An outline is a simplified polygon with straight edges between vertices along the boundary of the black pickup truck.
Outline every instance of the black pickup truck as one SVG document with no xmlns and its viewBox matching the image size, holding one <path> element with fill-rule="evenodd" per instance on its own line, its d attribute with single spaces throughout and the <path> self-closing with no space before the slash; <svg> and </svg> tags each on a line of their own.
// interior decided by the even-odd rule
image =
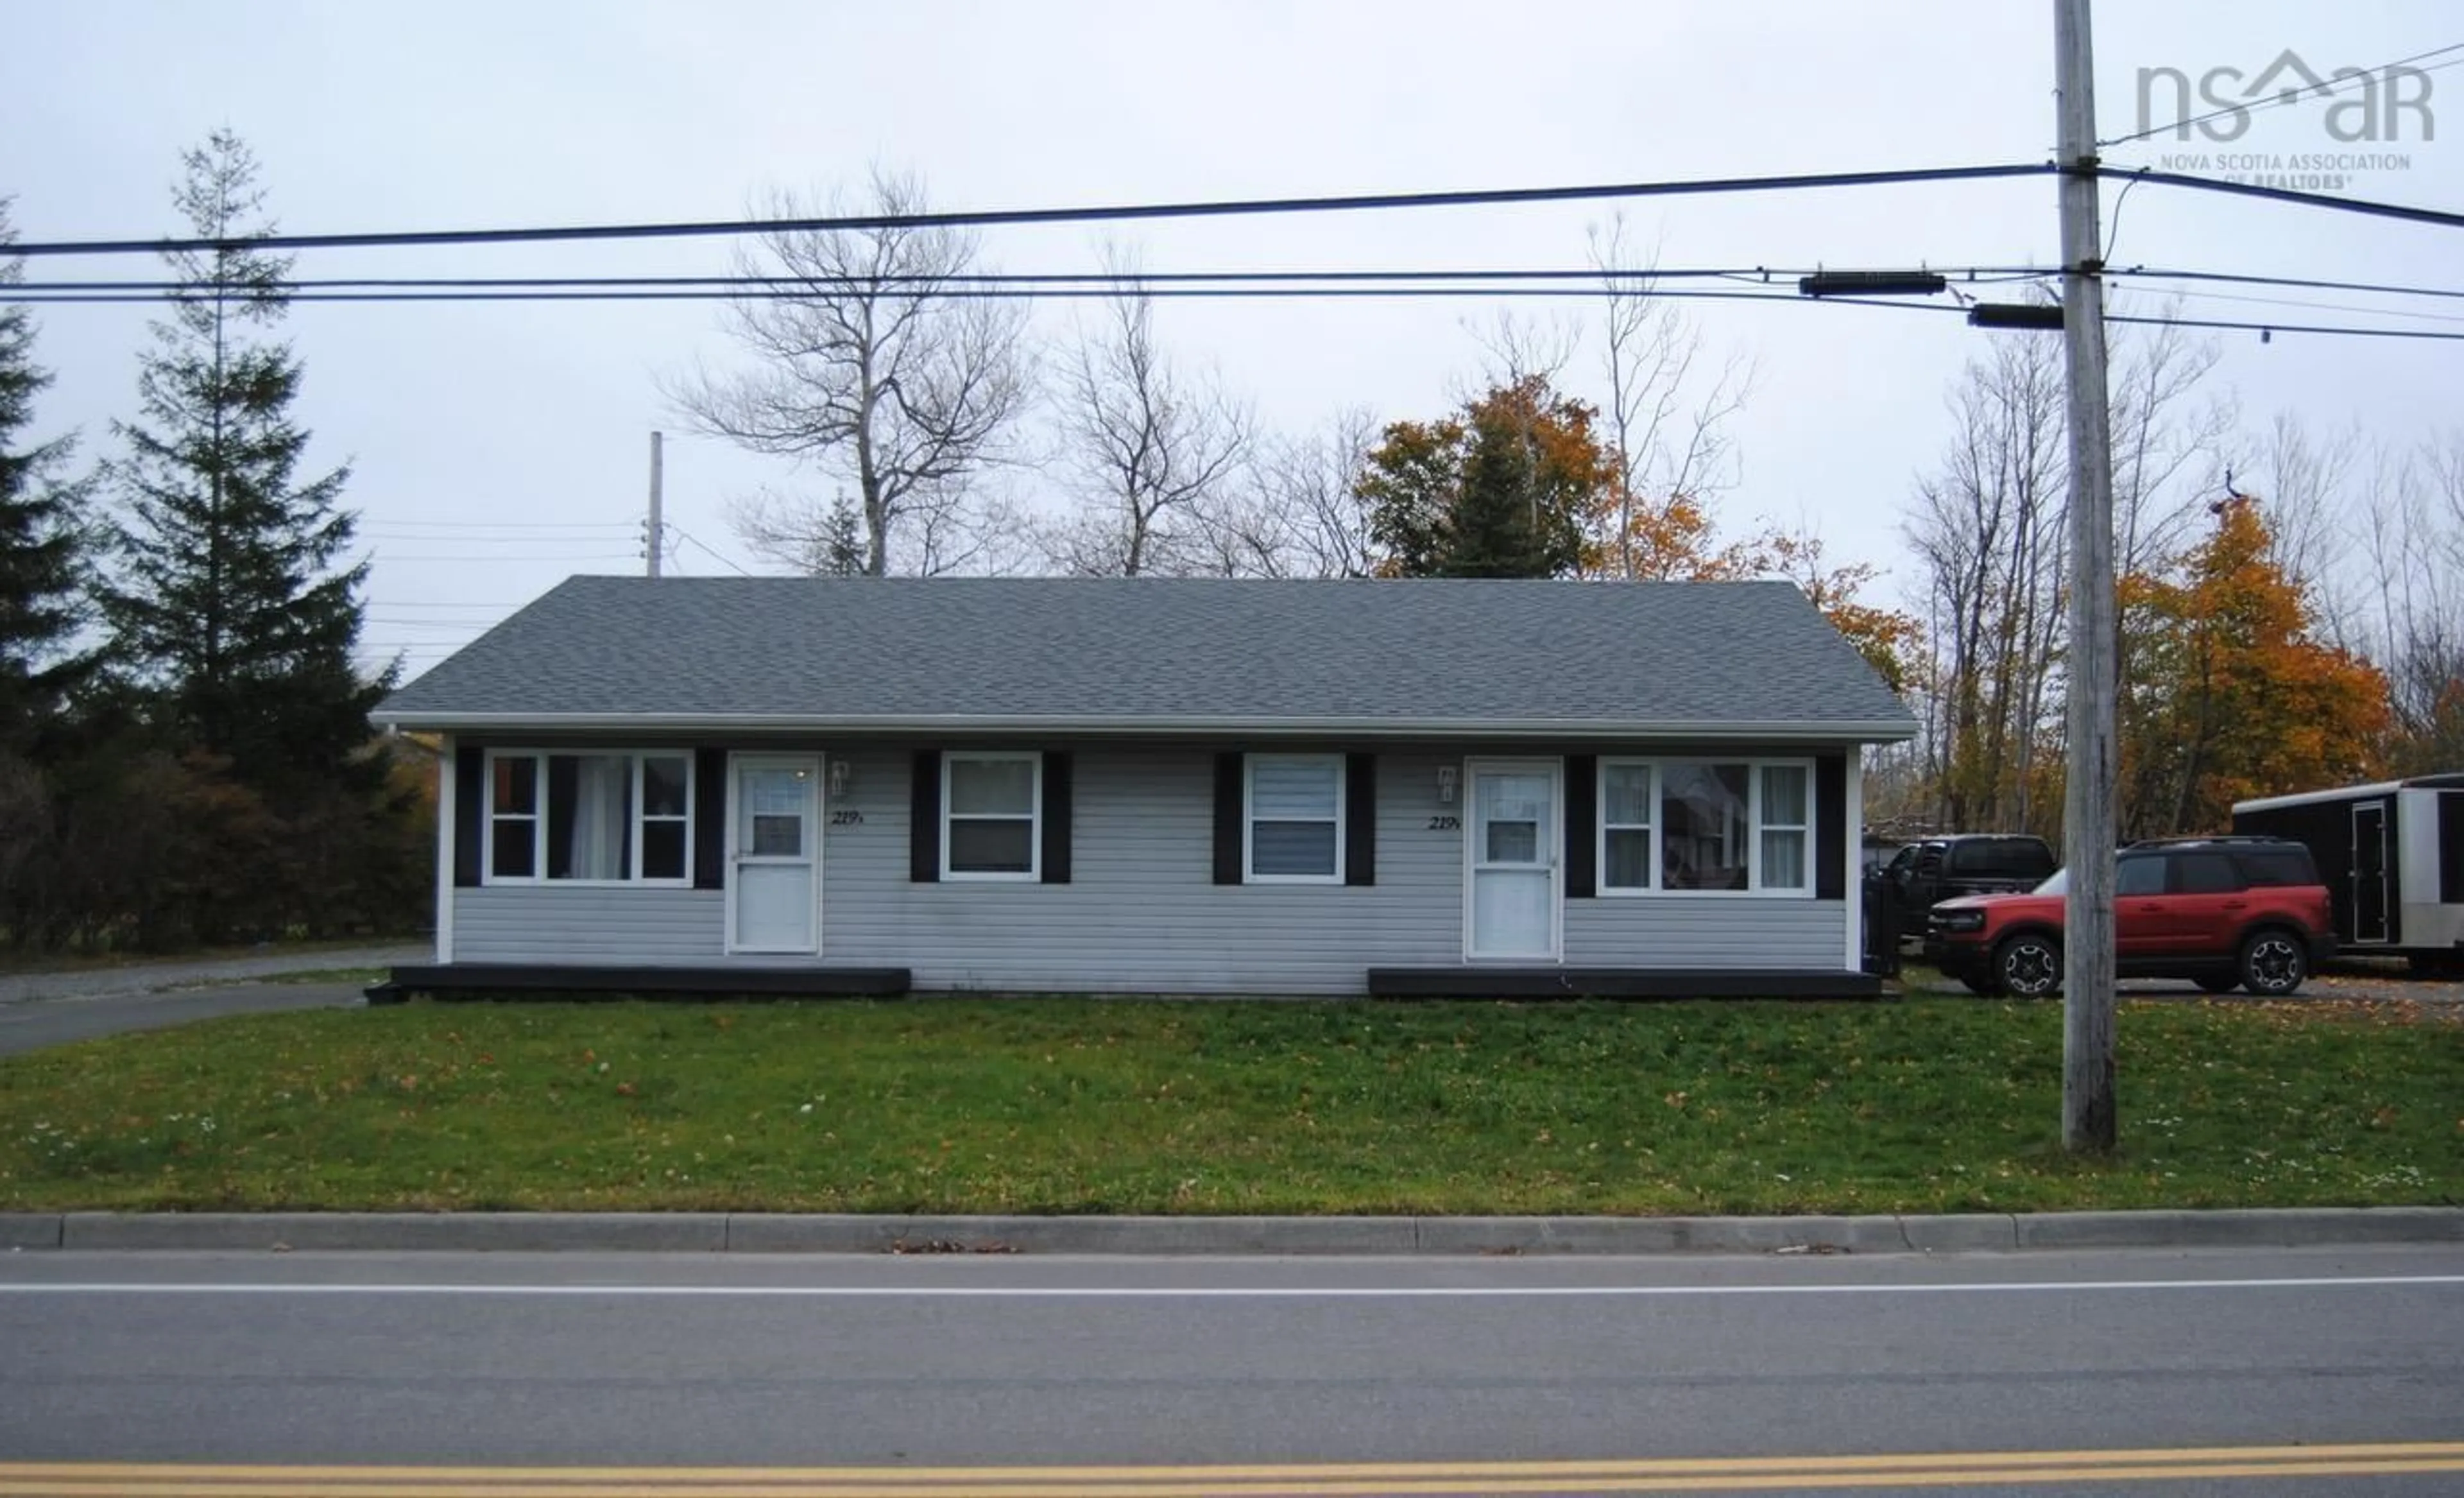
<svg viewBox="0 0 2464 1498">
<path fill-rule="evenodd" d="M 1877 873 L 1893 912 L 1896 930 L 1905 937 L 1923 934 L 1927 914 L 1938 901 L 1963 895 L 2031 891 L 2055 872 L 2058 865 L 2044 839 L 2025 834 L 1979 833 L 1928 837 L 1903 846 Z"/>
</svg>

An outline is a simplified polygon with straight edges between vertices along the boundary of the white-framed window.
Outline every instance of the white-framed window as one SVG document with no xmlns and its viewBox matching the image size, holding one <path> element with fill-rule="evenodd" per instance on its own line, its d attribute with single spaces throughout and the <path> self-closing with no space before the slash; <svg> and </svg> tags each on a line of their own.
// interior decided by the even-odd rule
<svg viewBox="0 0 2464 1498">
<path fill-rule="evenodd" d="M 1251 883 L 1340 883 L 1343 876 L 1346 762 L 1342 755 L 1255 754 L 1244 757 L 1244 880 Z"/>
<path fill-rule="evenodd" d="M 687 751 L 563 751 L 492 748 L 487 754 L 483 884 L 691 885 L 693 853 L 693 755 Z"/>
<path fill-rule="evenodd" d="M 1599 772 L 1600 851 L 1597 866 L 1601 890 L 1611 892 L 1645 892 L 1653 887 L 1652 870 L 1658 865 L 1655 831 L 1653 767 L 1649 761 L 1602 760 Z"/>
<path fill-rule="evenodd" d="M 1812 892 L 1813 766 L 1810 760 L 1603 758 L 1598 766 L 1596 886 L 1602 895 L 1715 892 L 1764 892 L 1803 896 Z"/>
<path fill-rule="evenodd" d="M 539 782 L 539 756 L 491 751 L 488 756 L 487 849 L 483 866 L 488 883 L 536 880 L 543 862 L 540 850 L 541 807 Z"/>
<path fill-rule="evenodd" d="M 964 751 L 943 754 L 941 868 L 947 879 L 1032 880 L 1040 878 L 1041 753 Z"/>
<path fill-rule="evenodd" d="M 1755 890 L 1804 893 L 1810 889 L 1812 855 L 1812 775 L 1810 763 L 1785 762 L 1759 765 L 1755 815 L 1760 840 L 1753 870 Z"/>
</svg>

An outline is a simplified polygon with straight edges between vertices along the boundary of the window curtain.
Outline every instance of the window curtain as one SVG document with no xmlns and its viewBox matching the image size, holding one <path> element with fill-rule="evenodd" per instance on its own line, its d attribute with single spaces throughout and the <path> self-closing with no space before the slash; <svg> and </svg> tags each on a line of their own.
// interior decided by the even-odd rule
<svg viewBox="0 0 2464 1498">
<path fill-rule="evenodd" d="M 567 846 L 570 877 L 588 880 L 613 880 L 627 877 L 627 834 L 630 818 L 631 760 L 622 756 L 578 756 L 575 770 L 575 801 Z"/>
</svg>

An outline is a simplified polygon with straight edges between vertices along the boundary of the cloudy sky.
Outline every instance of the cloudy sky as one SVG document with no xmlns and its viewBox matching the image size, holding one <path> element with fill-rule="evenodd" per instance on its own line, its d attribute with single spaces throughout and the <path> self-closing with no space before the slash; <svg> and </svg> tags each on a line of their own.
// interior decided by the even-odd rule
<svg viewBox="0 0 2464 1498">
<path fill-rule="evenodd" d="M 179 152 L 227 125 L 255 147 L 281 227 L 303 232 L 731 218 L 771 186 L 827 187 L 884 164 L 920 173 L 938 207 L 989 208 L 1533 186 L 2046 160 L 2055 129 L 2050 4 L 1458 4 L 1428 0 L 1204 3 L 461 3 L 393 7 L 231 0 L 217 4 L 15 5 L 0 57 L 0 182 L 25 241 L 166 234 Z M 308 369 L 302 413 L 324 463 L 348 461 L 374 558 L 370 641 L 406 650 L 414 670 L 571 571 L 634 571 L 649 431 L 669 430 L 668 499 L 686 572 L 748 561 L 724 518 L 732 494 L 823 482 L 687 435 L 658 391 L 661 375 L 732 356 L 709 305 L 301 305 L 288 326 Z M 1723 515 L 1813 524 L 1837 554 L 1905 574 L 1898 530 L 1907 492 L 1947 438 L 1944 389 L 1988 337 L 1958 319 L 1841 307 L 1699 302 L 1694 312 L 1708 347 L 1751 358 L 1759 382 L 1732 431 L 1743 465 Z M 1165 303 L 1158 329 L 1177 359 L 1218 369 L 1273 429 L 1301 431 L 1354 403 L 1388 420 L 1439 413 L 1479 370 L 1476 303 Z M 1666 266 L 2051 265 L 2057 257 L 2053 184 L 2035 181 L 1637 203 L 1627 218 Z M 2451 0 L 2337 4 L 2209 1 L 2099 8 L 2101 134 L 2136 129 L 2142 68 L 2263 70 L 2289 47 L 2312 69 L 2368 68 L 2464 41 Z M 1196 222 L 1116 231 L 1153 270 L 1579 266 L 1604 204 Z M 2150 187 L 2132 193 L 2118 231 L 2115 264 L 2456 286 L 2457 231 Z M 2217 378 L 2255 429 L 2277 411 L 2406 444 L 2454 426 L 2464 343 L 2223 334 Z M 2464 203 L 2464 67 L 2430 76 L 2438 138 L 2338 145 L 2315 103 L 2262 112 L 2235 143 L 2153 141 L 2110 153 L 2127 165 L 2189 152 L 2400 151 L 2405 165 L 2354 177 L 2345 193 L 2452 208 Z M 36 412 L 42 434 L 74 428 L 96 457 L 132 404 L 143 308 L 44 307 L 38 354 L 59 378 Z M 682 244 L 319 253 L 301 275 L 719 274 L 723 243 Z M 2464 304 L 2412 301 L 2392 320 L 2361 294 L 2222 286 L 2244 300 L 2185 300 L 2186 317 L 2464 329 Z M 1092 269 L 1101 231 L 1060 226 L 991 234 L 988 257 L 1011 272 Z M 32 274 L 152 275 L 136 257 L 40 263 Z M 1066 334 L 1071 311 L 1044 305 L 1038 327 Z M 1594 349 L 1566 377 L 1595 395 Z"/>
</svg>

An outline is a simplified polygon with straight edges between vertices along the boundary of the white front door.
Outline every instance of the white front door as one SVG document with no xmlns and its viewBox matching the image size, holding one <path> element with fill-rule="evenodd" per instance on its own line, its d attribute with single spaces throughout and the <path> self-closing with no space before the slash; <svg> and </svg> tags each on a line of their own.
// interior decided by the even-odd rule
<svg viewBox="0 0 2464 1498">
<path fill-rule="evenodd" d="M 1551 760 L 1474 760 L 1468 766 L 1466 955 L 1474 958 L 1555 958 L 1558 953 L 1559 765 Z"/>
<path fill-rule="evenodd" d="M 813 954 L 819 949 L 818 841 L 821 794 L 820 761 L 816 756 L 736 756 L 732 761 L 729 890 L 731 952 Z"/>
</svg>

